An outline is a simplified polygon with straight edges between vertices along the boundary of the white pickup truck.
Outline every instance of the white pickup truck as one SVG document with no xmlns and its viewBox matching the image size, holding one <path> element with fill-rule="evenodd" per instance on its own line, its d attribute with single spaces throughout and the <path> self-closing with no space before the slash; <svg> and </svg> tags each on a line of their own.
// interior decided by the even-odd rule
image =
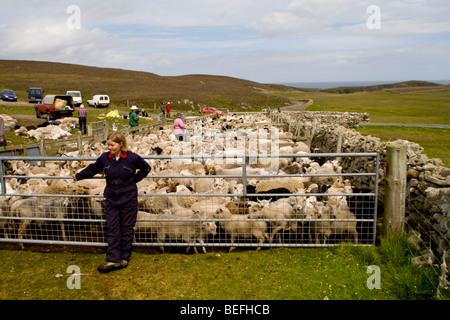
<svg viewBox="0 0 450 320">
<path fill-rule="evenodd" d="M 81 91 L 66 91 L 66 95 L 72 96 L 74 105 L 76 106 L 80 106 L 82 103 L 82 99 L 83 97 Z"/>
</svg>

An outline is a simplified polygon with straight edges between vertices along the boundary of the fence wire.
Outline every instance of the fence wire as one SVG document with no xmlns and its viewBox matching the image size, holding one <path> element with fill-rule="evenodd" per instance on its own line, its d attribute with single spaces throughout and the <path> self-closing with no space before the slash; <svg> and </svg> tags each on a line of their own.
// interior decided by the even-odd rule
<svg viewBox="0 0 450 320">
<path fill-rule="evenodd" d="M 139 188 L 139 208 L 135 230 L 134 246 L 171 247 L 192 247 L 196 250 L 205 252 L 208 247 L 227 247 L 230 251 L 237 247 L 307 247 L 330 246 L 346 241 L 361 245 L 375 244 L 376 229 L 378 166 L 373 166 L 374 172 L 353 173 L 345 172 L 326 174 L 281 174 L 258 175 L 252 174 L 245 164 L 252 155 L 236 155 L 241 158 L 241 174 L 229 175 L 224 174 L 190 175 L 165 175 L 154 171 L 142 182 L 159 186 L 152 190 Z M 41 179 L 48 182 L 57 179 L 70 179 L 72 177 L 8 175 L 4 172 L 0 175 L 2 208 L 0 216 L 0 242 L 53 244 L 99 246 L 106 246 L 106 223 L 103 210 L 103 194 L 23 194 L 18 191 L 6 191 L 6 182 L 36 179 Z M 330 184 L 319 185 L 311 182 L 312 178 L 330 178 L 335 187 L 367 175 L 373 180 L 372 190 L 356 190 L 330 189 Z M 28 161 L 92 161 L 94 158 L 28 157 L 2 157 L 1 162 L 3 169 L 7 161 L 23 160 Z M 363 157 L 374 158 L 374 162 L 378 163 L 378 154 L 307 154 L 302 156 L 325 159 L 332 157 Z M 293 192 L 289 188 L 294 178 L 304 182 L 304 187 Z M 201 193 L 190 187 L 201 181 L 208 186 Z M 260 181 L 274 185 L 263 192 L 257 191 Z M 168 160 L 168 156 L 142 156 L 147 160 Z M 189 187 L 182 183 L 180 179 L 189 179 Z M 283 179 L 290 179 L 288 184 L 279 183 Z M 299 155 L 280 155 L 280 157 L 290 157 Z M 188 157 L 195 161 L 195 157 Z"/>
</svg>

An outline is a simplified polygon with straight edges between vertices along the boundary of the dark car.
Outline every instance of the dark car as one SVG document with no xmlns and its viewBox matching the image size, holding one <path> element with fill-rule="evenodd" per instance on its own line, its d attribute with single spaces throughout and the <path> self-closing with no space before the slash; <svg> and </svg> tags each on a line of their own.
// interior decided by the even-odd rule
<svg viewBox="0 0 450 320">
<path fill-rule="evenodd" d="M 203 107 L 202 113 L 216 113 L 218 115 L 223 115 L 223 111 L 221 111 L 213 107 L 205 107 L 204 109 Z"/>
<path fill-rule="evenodd" d="M 33 87 L 28 89 L 28 95 L 29 103 L 35 102 L 39 103 L 42 101 L 44 92 L 41 87 L 40 88 Z"/>
<path fill-rule="evenodd" d="M 6 89 L 1 92 L 1 99 L 4 101 L 17 101 L 17 96 L 13 90 Z"/>
</svg>

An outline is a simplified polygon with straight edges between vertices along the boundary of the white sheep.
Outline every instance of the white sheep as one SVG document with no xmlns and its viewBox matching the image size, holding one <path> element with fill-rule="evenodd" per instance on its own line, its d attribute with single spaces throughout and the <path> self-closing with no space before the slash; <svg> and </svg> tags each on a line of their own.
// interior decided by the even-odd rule
<svg viewBox="0 0 450 320">
<path fill-rule="evenodd" d="M 220 225 L 224 230 L 230 237 L 231 244 L 234 244 L 236 238 L 251 238 L 253 237 L 259 240 L 259 244 L 263 244 L 268 237 L 267 230 L 267 223 L 264 221 L 254 221 L 248 219 L 258 219 L 251 214 L 245 215 L 234 215 L 219 208 L 217 213 L 213 216 L 218 219 Z M 219 219 L 233 219 L 237 221 L 223 221 Z M 229 252 L 231 252 L 236 248 L 233 246 L 229 248 Z M 255 250 L 258 251 L 261 249 L 261 245 Z"/>
<path fill-rule="evenodd" d="M 33 220 L 37 221 L 39 227 L 46 222 L 37 219 L 40 218 L 53 218 L 62 219 L 67 217 L 69 201 L 65 198 L 47 199 L 26 198 L 28 199 L 21 199 L 16 201 L 11 204 L 10 215 L 13 217 L 27 218 L 20 221 L 20 225 L 18 231 L 18 239 L 23 239 L 23 235 Z M 67 242 L 63 221 L 59 221 L 60 226 L 63 239 Z M 22 250 L 24 247 L 23 243 L 20 243 Z"/>
<path fill-rule="evenodd" d="M 216 235 L 216 226 L 215 222 L 207 221 L 200 221 L 206 216 L 198 214 L 194 214 L 189 220 L 177 222 L 178 221 L 160 221 L 156 223 L 156 242 L 163 243 L 166 237 L 172 239 L 181 239 L 187 243 L 191 243 L 197 240 L 200 244 L 204 244 L 205 239 L 209 234 Z M 158 218 L 163 219 L 173 220 L 177 219 L 187 219 L 184 217 L 166 214 L 160 214 Z M 160 246 L 161 251 L 165 253 L 164 247 Z M 195 246 L 193 251 L 198 254 L 198 252 Z M 205 247 L 202 247 L 203 252 L 206 253 Z M 188 253 L 190 247 L 188 247 L 185 253 Z"/>
</svg>

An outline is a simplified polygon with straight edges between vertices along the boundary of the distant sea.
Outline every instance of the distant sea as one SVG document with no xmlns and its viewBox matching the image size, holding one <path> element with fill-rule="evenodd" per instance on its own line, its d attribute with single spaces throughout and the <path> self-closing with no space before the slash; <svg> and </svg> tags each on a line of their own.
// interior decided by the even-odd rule
<svg viewBox="0 0 450 320">
<path fill-rule="evenodd" d="M 306 82 L 284 83 L 280 83 L 280 84 L 293 87 L 300 88 L 305 88 L 326 89 L 346 86 L 366 86 L 386 84 L 390 84 L 404 81 L 400 80 L 398 81 L 353 81 L 331 82 Z M 425 80 L 430 82 L 442 84 L 450 84 L 450 80 Z"/>
</svg>

